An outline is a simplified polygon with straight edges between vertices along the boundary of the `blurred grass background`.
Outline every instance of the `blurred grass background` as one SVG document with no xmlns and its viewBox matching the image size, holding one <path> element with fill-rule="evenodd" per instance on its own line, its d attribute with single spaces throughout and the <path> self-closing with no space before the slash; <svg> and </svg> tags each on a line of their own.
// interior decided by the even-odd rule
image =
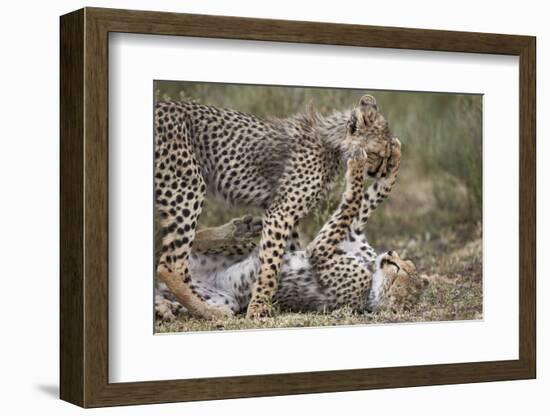
<svg viewBox="0 0 550 416">
<path fill-rule="evenodd" d="M 376 210 L 366 229 L 369 241 L 378 252 L 397 250 L 401 257 L 413 260 L 417 268 L 431 283 L 413 310 L 401 313 L 357 314 L 344 309 L 328 314 L 294 314 L 281 311 L 273 318 L 266 318 L 260 322 L 247 320 L 242 316 L 220 321 L 207 321 L 183 315 L 173 322 L 156 320 L 155 332 L 167 332 L 337 325 L 481 319 L 483 310 L 482 295 L 482 96 L 461 94 L 339 89 L 283 87 L 159 81 L 154 84 L 156 100 L 193 100 L 206 104 L 235 109 L 264 117 L 286 117 L 311 106 L 322 114 L 349 109 L 367 92 L 377 99 L 380 110 L 389 121 L 391 130 L 402 141 L 402 159 L 399 177 L 390 197 Z M 311 240 L 339 202 L 343 187 L 343 173 L 330 197 L 299 223 L 304 245 Z M 199 227 L 220 225 L 245 213 L 262 215 L 261 210 L 232 206 L 226 203 L 207 199 L 199 223 Z"/>
<path fill-rule="evenodd" d="M 206 104 L 235 109 L 264 117 L 285 117 L 304 110 L 308 105 L 325 115 L 332 111 L 350 109 L 364 93 L 372 94 L 377 100 L 381 111 L 389 121 L 392 132 L 401 139 L 403 156 L 399 178 L 390 198 L 383 204 L 372 218 L 368 227 L 369 236 L 374 243 L 383 235 L 390 233 L 410 234 L 425 233 L 437 233 L 440 228 L 467 223 L 476 224 L 481 222 L 482 173 L 482 95 L 364 90 L 242 85 L 156 81 L 154 86 L 156 100 L 191 99 Z M 309 242 L 336 206 L 340 198 L 342 179 L 330 197 L 300 223 L 303 238 Z M 200 219 L 200 227 L 218 225 L 244 213 L 253 212 L 261 215 L 260 211 L 248 208 L 230 207 L 217 201 L 207 201 Z"/>
</svg>

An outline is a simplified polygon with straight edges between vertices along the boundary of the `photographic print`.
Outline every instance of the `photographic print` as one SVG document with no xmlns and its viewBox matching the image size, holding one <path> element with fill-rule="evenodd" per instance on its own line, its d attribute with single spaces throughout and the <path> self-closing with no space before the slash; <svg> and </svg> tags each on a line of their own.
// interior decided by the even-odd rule
<svg viewBox="0 0 550 416">
<path fill-rule="evenodd" d="M 482 319 L 482 94 L 472 94 L 207 83 L 155 80 L 154 116 L 155 286 L 155 333 L 402 323 Z"/>
<path fill-rule="evenodd" d="M 95 407 L 530 379 L 536 378 L 536 41 L 532 36 L 449 31 L 94 8 L 82 8 L 60 18 L 60 398 L 83 407 Z M 180 360 L 165 352 L 184 351 Z M 279 353 L 291 344 L 292 356 Z"/>
</svg>

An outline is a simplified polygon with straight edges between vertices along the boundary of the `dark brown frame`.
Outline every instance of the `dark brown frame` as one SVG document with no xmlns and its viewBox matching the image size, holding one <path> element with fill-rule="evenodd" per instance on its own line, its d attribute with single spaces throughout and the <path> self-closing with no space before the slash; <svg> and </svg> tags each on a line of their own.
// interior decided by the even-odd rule
<svg viewBox="0 0 550 416">
<path fill-rule="evenodd" d="M 536 233 L 535 121 L 536 99 L 536 39 L 528 36 L 443 31 L 214 16 L 90 8 L 85 8 L 63 16 L 60 20 L 61 108 L 61 159 L 60 328 L 60 395 L 63 400 L 85 407 L 137 404 L 327 392 L 536 378 L 536 277 L 535 273 Z M 108 376 L 108 36 L 109 32 L 117 32 L 357 46 L 512 55 L 519 56 L 520 74 L 520 190 L 519 360 L 282 374 L 126 383 L 109 383 Z"/>
</svg>

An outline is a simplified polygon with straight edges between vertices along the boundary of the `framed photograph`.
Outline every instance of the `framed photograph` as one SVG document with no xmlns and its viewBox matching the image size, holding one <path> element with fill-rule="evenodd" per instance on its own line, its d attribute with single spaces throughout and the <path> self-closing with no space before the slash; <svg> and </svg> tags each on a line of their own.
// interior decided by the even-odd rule
<svg viewBox="0 0 550 416">
<path fill-rule="evenodd" d="M 535 37 L 90 8 L 61 16 L 61 264 L 60 345 L 61 399 L 85 407 L 92 407 L 523 379 L 536 377 L 535 288 L 536 209 L 535 172 Z"/>
</svg>

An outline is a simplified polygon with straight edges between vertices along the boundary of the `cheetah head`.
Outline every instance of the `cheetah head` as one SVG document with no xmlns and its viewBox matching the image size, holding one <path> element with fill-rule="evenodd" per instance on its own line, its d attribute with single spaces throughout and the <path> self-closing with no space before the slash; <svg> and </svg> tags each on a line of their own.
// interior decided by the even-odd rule
<svg viewBox="0 0 550 416">
<path fill-rule="evenodd" d="M 367 174 L 373 177 L 377 177 L 386 170 L 387 161 L 391 153 L 391 142 L 392 138 L 387 120 L 379 111 L 375 98 L 370 95 L 365 95 L 360 100 L 357 106 L 352 110 L 347 124 L 346 135 L 342 143 L 345 156 L 349 158 L 367 157 L 368 162 Z"/>
<path fill-rule="evenodd" d="M 389 251 L 378 256 L 376 260 L 376 267 L 373 279 L 372 289 L 369 298 L 369 310 L 374 311 L 381 309 L 387 309 L 395 312 L 400 311 L 406 311 L 412 309 L 417 302 L 429 283 L 427 279 L 418 275 L 414 263 L 409 260 L 402 260 L 395 251 Z"/>
</svg>

